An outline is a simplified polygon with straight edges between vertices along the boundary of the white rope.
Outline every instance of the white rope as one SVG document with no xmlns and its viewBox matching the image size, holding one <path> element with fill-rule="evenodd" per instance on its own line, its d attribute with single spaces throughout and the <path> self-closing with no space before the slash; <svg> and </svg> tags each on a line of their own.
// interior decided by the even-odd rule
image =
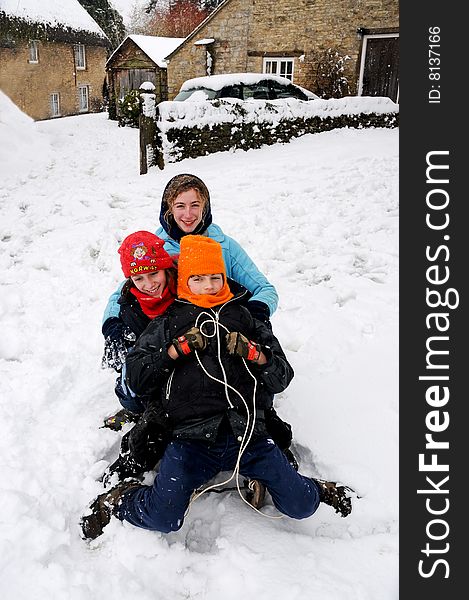
<svg viewBox="0 0 469 600">
<path fill-rule="evenodd" d="M 242 394 L 228 383 L 226 373 L 222 361 L 221 355 L 220 328 L 222 328 L 229 333 L 229 329 L 219 322 L 219 311 L 213 311 L 215 318 L 209 313 L 205 311 L 198 314 L 195 325 L 206 338 L 212 338 L 216 336 L 217 340 L 217 357 L 223 376 L 223 380 L 218 379 L 207 371 L 201 361 L 197 350 L 194 352 L 199 365 L 207 376 L 211 379 L 223 385 L 225 389 L 225 394 L 230 408 L 234 408 L 229 396 L 229 389 L 237 394 L 243 403 L 246 410 L 247 418 L 246 427 L 240 443 L 240 447 L 235 467 L 230 477 L 224 481 L 213 484 L 193 494 L 190 500 L 184 516 L 188 514 L 191 504 L 198 498 L 208 491 L 218 487 L 226 485 L 236 477 L 236 485 L 238 493 L 241 498 L 249 507 L 265 517 L 278 519 L 283 517 L 283 515 L 273 516 L 264 514 L 245 499 L 243 495 L 239 484 L 240 468 L 240 462 L 243 454 L 251 440 L 254 431 L 256 420 L 256 404 L 257 380 L 250 370 L 244 358 L 242 358 L 243 363 L 246 370 L 254 382 L 252 399 L 253 413 L 252 418 L 251 416 L 248 405 Z M 204 328 L 209 323 L 213 324 L 215 330 L 210 334 Z M 203 314 L 208 317 L 201 324 L 199 321 Z"/>
</svg>

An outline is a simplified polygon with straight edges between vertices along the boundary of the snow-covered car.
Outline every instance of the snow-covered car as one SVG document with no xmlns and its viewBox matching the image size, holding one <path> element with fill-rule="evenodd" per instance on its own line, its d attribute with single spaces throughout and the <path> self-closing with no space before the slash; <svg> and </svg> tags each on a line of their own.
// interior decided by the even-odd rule
<svg viewBox="0 0 469 600">
<path fill-rule="evenodd" d="M 294 84 L 288 79 L 280 76 L 257 73 L 233 73 L 231 74 L 221 74 L 190 79 L 184 82 L 174 100 L 179 101 L 196 101 L 211 100 L 221 98 L 233 98 L 243 100 L 274 100 L 286 98 L 294 98 L 302 100 L 311 100 L 320 99 L 317 95 L 306 89 Z"/>
</svg>

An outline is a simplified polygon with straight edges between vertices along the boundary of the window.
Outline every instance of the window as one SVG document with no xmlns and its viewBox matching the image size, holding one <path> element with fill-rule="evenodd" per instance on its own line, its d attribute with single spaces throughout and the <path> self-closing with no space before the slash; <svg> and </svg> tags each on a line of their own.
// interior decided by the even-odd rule
<svg viewBox="0 0 469 600">
<path fill-rule="evenodd" d="M 276 75 L 281 76 L 293 81 L 294 59 L 292 58 L 264 58 L 263 71 L 264 73 Z"/>
<path fill-rule="evenodd" d="M 29 43 L 29 63 L 38 63 L 39 61 L 38 45 L 38 41 L 36 40 L 30 40 Z"/>
<path fill-rule="evenodd" d="M 268 81 L 261 82 L 251 85 L 244 85 L 243 92 L 244 100 L 252 99 L 267 100 L 270 98 L 269 92 Z"/>
<path fill-rule="evenodd" d="M 79 96 L 79 111 L 82 112 L 87 112 L 89 109 L 89 90 L 88 86 L 79 86 L 78 90 Z"/>
<path fill-rule="evenodd" d="M 275 81 L 269 81 L 269 85 L 271 92 L 271 98 L 276 99 L 291 98 L 291 97 L 303 100 L 308 100 L 308 96 L 299 88 L 293 84 L 283 85 Z"/>
<path fill-rule="evenodd" d="M 77 44 L 74 46 L 75 60 L 75 64 L 77 69 L 81 69 L 82 70 L 86 69 L 86 65 L 85 46 L 82 44 Z"/>
<path fill-rule="evenodd" d="M 231 98 L 242 99 L 242 95 L 241 86 L 237 85 L 229 85 L 227 86 L 222 88 L 218 96 L 220 98 Z"/>
<path fill-rule="evenodd" d="M 53 117 L 60 116 L 60 100 L 59 93 L 52 93 L 50 96 L 50 104 L 51 116 Z"/>
</svg>

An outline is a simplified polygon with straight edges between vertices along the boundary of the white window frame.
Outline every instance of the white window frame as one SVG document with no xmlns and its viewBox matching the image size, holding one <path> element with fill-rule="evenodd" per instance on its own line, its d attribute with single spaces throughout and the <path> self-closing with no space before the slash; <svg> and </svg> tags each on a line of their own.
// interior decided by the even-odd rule
<svg viewBox="0 0 469 600">
<path fill-rule="evenodd" d="M 288 79 L 293 83 L 295 61 L 293 57 L 264 57 L 263 62 L 263 73 L 276 75 L 284 77 Z M 288 66 L 291 65 L 291 73 L 287 72 L 289 71 Z"/>
<path fill-rule="evenodd" d="M 50 101 L 51 117 L 55 117 L 60 116 L 60 95 L 58 92 L 54 92 L 50 94 Z"/>
<path fill-rule="evenodd" d="M 89 85 L 79 85 L 78 88 L 78 94 L 79 112 L 89 112 Z"/>
<path fill-rule="evenodd" d="M 86 70 L 86 52 L 84 44 L 74 44 L 75 61 L 75 65 L 77 70 Z"/>
<path fill-rule="evenodd" d="M 39 63 L 39 59 L 38 42 L 37 40 L 29 40 L 29 58 L 28 62 L 31 64 L 37 64 Z"/>
</svg>

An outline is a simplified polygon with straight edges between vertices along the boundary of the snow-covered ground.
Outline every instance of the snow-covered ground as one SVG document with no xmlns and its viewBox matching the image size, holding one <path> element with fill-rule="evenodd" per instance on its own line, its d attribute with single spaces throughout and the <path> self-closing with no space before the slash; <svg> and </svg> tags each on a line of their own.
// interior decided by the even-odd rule
<svg viewBox="0 0 469 600">
<path fill-rule="evenodd" d="M 102 113 L 34 123 L 0 96 L 0 235 L 0 330 L 1 430 L 0 595 L 3 600 L 184 600 L 236 600 L 249 597 L 259 600 L 396 600 L 398 588 L 398 130 L 334 130 L 250 152 L 221 153 L 169 165 L 163 172 L 153 167 L 147 175 L 139 176 L 137 129 L 119 128 Z M 359 492 L 352 514 L 345 520 L 324 504 L 306 521 L 260 517 L 232 493 L 201 496 L 193 505 L 180 532 L 167 535 L 141 530 L 113 519 L 104 535 L 89 545 L 80 538 L 79 520 L 90 500 L 102 490 L 98 478 L 117 453 L 121 434 L 99 428 L 103 418 L 117 408 L 113 373 L 99 368 L 102 350 L 101 319 L 107 298 L 121 278 L 117 246 L 125 235 L 139 229 L 156 230 L 161 194 L 169 178 L 180 172 L 194 172 L 206 182 L 211 192 L 214 221 L 240 242 L 278 290 L 281 303 L 271 322 L 296 372 L 291 386 L 276 399 L 278 413 L 292 425 L 301 473 L 344 481 Z M 268 516 L 277 514 L 271 505 L 262 509 Z"/>
</svg>

